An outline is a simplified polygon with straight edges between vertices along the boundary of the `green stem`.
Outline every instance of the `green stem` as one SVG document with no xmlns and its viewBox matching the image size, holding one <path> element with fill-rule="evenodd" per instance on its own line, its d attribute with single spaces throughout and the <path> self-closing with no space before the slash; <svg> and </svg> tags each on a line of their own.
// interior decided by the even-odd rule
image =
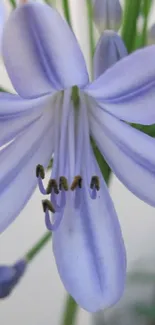
<svg viewBox="0 0 155 325">
<path fill-rule="evenodd" d="M 87 0 L 87 5 L 88 19 L 89 35 L 89 42 L 91 58 L 91 72 L 93 78 L 93 59 L 95 47 L 94 37 L 93 20 L 93 11 L 92 2 L 89 0 Z"/>
<path fill-rule="evenodd" d="M 126 45 L 128 52 L 131 53 L 134 47 L 136 34 L 137 28 L 137 20 L 139 16 L 141 5 L 141 0 L 126 0 L 125 5 L 123 21 L 122 32 L 122 38 L 124 41 Z"/>
<path fill-rule="evenodd" d="M 64 13 L 66 19 L 69 25 L 71 26 L 71 20 L 70 13 L 69 4 L 68 0 L 62 0 Z"/>
<path fill-rule="evenodd" d="M 147 32 L 148 22 L 148 18 L 151 6 L 150 5 L 150 0 L 144 0 L 143 9 L 144 22 L 143 27 L 141 38 L 140 45 L 142 47 L 146 46 L 147 42 Z"/>
<path fill-rule="evenodd" d="M 47 243 L 51 238 L 51 232 L 46 232 L 36 243 L 25 255 L 25 257 L 27 261 L 27 262 L 31 262 L 42 249 Z"/>
<path fill-rule="evenodd" d="M 62 325 L 74 325 L 75 323 L 78 307 L 78 306 L 72 297 L 68 295 L 65 306 L 65 311 L 63 315 Z"/>
<path fill-rule="evenodd" d="M 16 1 L 14 0 L 10 0 L 10 3 L 13 9 L 17 8 L 16 7 Z"/>
</svg>

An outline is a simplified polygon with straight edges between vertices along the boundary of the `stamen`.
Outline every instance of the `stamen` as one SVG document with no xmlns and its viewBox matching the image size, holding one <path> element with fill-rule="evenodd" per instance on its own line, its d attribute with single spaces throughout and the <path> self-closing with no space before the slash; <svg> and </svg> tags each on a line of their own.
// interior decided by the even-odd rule
<svg viewBox="0 0 155 325">
<path fill-rule="evenodd" d="M 67 177 L 61 176 L 59 179 L 59 188 L 60 190 L 65 189 L 63 190 L 68 191 L 69 189 L 68 182 L 66 178 Z"/>
<path fill-rule="evenodd" d="M 38 179 L 38 184 L 40 191 L 43 195 L 46 195 L 46 190 L 45 188 L 42 180 L 45 178 L 45 174 L 44 167 L 42 165 L 38 164 L 36 168 L 36 176 Z"/>
<path fill-rule="evenodd" d="M 47 200 L 43 200 L 42 203 L 44 213 L 45 212 L 48 210 L 52 212 L 53 213 L 55 213 L 56 212 L 52 204 L 49 200 L 45 199 Z"/>
<path fill-rule="evenodd" d="M 38 179 L 39 175 L 43 180 L 45 178 L 45 174 L 44 167 L 42 165 L 38 164 L 36 168 L 36 176 Z"/>
<path fill-rule="evenodd" d="M 82 188 L 82 178 L 79 174 L 78 176 L 75 176 L 70 188 L 73 192 L 77 187 Z"/>
<path fill-rule="evenodd" d="M 47 194 L 50 194 L 52 190 L 53 189 L 54 189 L 54 193 L 57 194 L 59 194 L 59 189 L 58 188 L 57 181 L 54 179 L 50 179 L 47 186 L 46 191 Z"/>
<path fill-rule="evenodd" d="M 99 177 L 97 176 L 93 176 L 91 179 L 90 188 L 93 189 L 95 188 L 98 192 L 100 189 L 100 184 Z"/>
</svg>

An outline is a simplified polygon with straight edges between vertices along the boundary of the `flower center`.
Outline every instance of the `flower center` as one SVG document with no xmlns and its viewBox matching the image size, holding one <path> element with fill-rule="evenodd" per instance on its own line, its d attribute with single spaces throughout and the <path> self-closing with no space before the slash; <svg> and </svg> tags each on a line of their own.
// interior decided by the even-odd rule
<svg viewBox="0 0 155 325">
<path fill-rule="evenodd" d="M 67 90 L 60 94 L 59 94 L 54 108 L 54 160 L 50 179 L 46 188 L 44 187 L 43 180 L 45 177 L 44 167 L 39 164 L 36 168 L 36 174 L 40 191 L 44 195 L 50 195 L 50 200 L 47 199 L 42 201 L 46 224 L 49 230 L 55 230 L 59 225 L 62 218 L 65 205 L 68 197 L 74 201 L 74 208 L 80 208 L 82 191 L 86 186 L 92 199 L 95 199 L 100 188 L 100 184 L 99 177 L 95 175 L 94 171 L 93 171 L 90 157 L 91 155 L 90 151 L 91 151 L 89 131 L 88 112 L 84 95 L 78 95 L 77 89 L 74 89 L 74 99 L 73 101 L 71 90 Z M 55 214 L 55 223 L 51 222 L 49 211 Z"/>
</svg>

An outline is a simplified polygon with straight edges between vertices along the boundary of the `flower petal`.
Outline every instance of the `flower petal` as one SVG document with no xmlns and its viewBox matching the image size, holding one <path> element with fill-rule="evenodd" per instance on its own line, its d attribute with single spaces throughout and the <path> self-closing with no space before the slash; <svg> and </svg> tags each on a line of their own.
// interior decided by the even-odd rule
<svg viewBox="0 0 155 325">
<path fill-rule="evenodd" d="M 88 77 L 84 60 L 82 53 L 78 45 L 76 38 L 67 24 L 61 17 L 57 11 L 50 7 L 44 4 L 41 4 L 37 3 L 29 3 L 19 6 L 11 15 L 4 29 L 3 42 L 3 54 L 6 67 L 11 80 L 16 90 L 22 97 L 31 98 L 39 96 L 50 92 L 54 89 L 58 90 L 70 87 L 76 85 L 82 86 L 88 83 Z"/>
<path fill-rule="evenodd" d="M 36 167 L 39 163 L 46 167 L 51 157 L 53 150 L 52 140 L 53 138 L 53 133 L 51 116 L 51 110 L 48 110 L 40 119 L 29 126 L 19 137 L 0 152 L 0 225 L 0 232 L 4 231 L 20 212 L 26 204 L 33 192 L 37 183 L 37 179 L 35 173 Z"/>
<path fill-rule="evenodd" d="M 118 30 L 121 24 L 122 11 L 121 6 L 119 0 L 95 0 L 94 3 L 94 20 L 98 28 L 101 33 L 106 29 Z"/>
<path fill-rule="evenodd" d="M 124 44 L 121 38 L 117 33 L 113 31 L 108 30 L 103 33 L 103 34 L 98 42 L 95 52 L 94 59 L 94 76 L 95 80 L 97 78 L 109 68 L 117 62 L 128 54 Z"/>
<path fill-rule="evenodd" d="M 147 125 L 155 123 L 155 108 L 154 110 L 155 95 L 155 46 L 151 46 L 135 52 L 119 61 L 91 84 L 85 88 L 85 92 L 94 98 L 102 108 L 119 118 L 126 121 L 136 123 Z"/>
<path fill-rule="evenodd" d="M 100 151 L 113 171 L 119 179 L 131 192 L 150 205 L 155 206 L 155 154 L 154 156 L 155 148 L 155 140 L 147 135 L 133 128 L 125 123 L 120 121 L 114 117 L 102 111 L 97 106 L 92 111 L 93 116 L 90 116 L 90 126 L 92 135 Z"/>
<path fill-rule="evenodd" d="M 6 143 L 10 141 L 15 137 L 28 126 L 42 115 L 44 108 L 48 106 L 51 107 L 53 99 L 49 96 L 44 96 L 40 98 L 31 100 L 27 100 L 23 99 L 18 96 L 5 93 L 0 93 L 0 146 L 2 146 Z"/>
<path fill-rule="evenodd" d="M 123 291 L 125 279 L 126 265 L 125 251 L 120 228 L 115 211 L 106 186 L 97 165 L 96 168 L 96 174 L 100 176 L 101 188 L 95 200 L 90 199 L 88 188 L 82 188 L 81 203 L 79 209 L 75 209 L 73 201 L 68 196 L 67 205 L 65 208 L 63 219 L 58 229 L 53 234 L 53 249 L 59 273 L 64 285 L 66 289 L 73 297 L 80 306 L 90 312 L 94 312 L 102 308 L 105 308 L 116 302 L 120 297 Z"/>
</svg>

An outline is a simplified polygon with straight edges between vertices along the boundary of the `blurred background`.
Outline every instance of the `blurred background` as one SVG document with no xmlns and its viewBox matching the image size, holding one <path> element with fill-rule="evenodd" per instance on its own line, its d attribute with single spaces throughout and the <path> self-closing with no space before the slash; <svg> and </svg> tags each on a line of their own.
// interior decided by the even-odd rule
<svg viewBox="0 0 155 325">
<path fill-rule="evenodd" d="M 102 324 L 117 325 L 141 325 L 146 324 L 151 325 L 155 324 L 155 220 L 155 210 L 135 197 L 113 176 L 110 188 L 111 195 L 114 202 L 121 226 L 127 251 L 128 269 L 129 274 L 126 289 L 124 296 L 118 304 L 104 313 L 104 318 L 102 312 L 92 316 L 83 310 L 78 310 L 77 325 L 104 325 Z M 51 242 L 49 242 L 42 252 L 34 260 L 19 285 L 13 292 L 9 298 L 0 301 L 0 325 L 6 325 L 18 324 L 27 325 L 55 325 L 59 324 L 62 316 L 66 294 L 58 276 L 53 256 Z M 24 210 L 16 220 L 0 237 L 0 258 L 1 264 L 11 264 L 26 253 L 29 248 L 34 244 L 45 231 L 44 218 L 41 206 L 41 195 L 37 189 L 32 198 Z M 89 66 L 89 50 L 87 44 L 87 20 L 86 15 L 85 0 L 71 0 L 72 13 L 73 13 L 74 30 L 78 38 Z M 1 58 L 0 65 L 0 85 L 8 89 L 13 91 L 12 86 L 9 80 Z M 155 9 L 150 19 L 150 24 L 155 21 Z"/>
</svg>

